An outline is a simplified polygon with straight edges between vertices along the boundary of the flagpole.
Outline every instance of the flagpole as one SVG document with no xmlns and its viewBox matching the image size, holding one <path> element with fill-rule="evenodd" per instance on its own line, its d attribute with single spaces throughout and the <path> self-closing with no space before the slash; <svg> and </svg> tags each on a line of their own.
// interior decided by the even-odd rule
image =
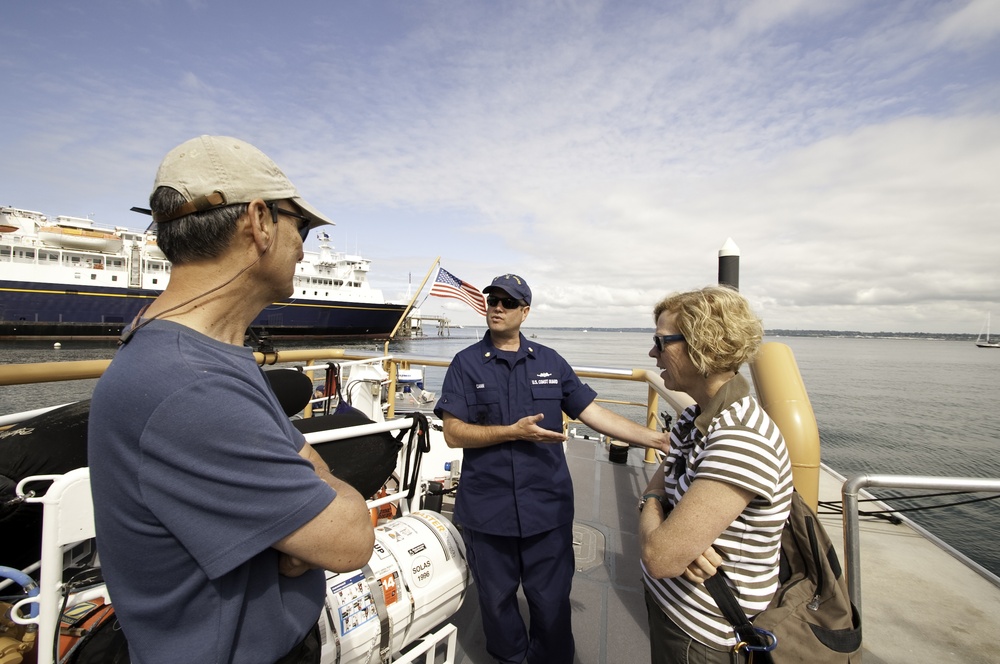
<svg viewBox="0 0 1000 664">
<path fill-rule="evenodd" d="M 389 355 L 389 344 L 397 332 L 411 310 L 416 300 L 419 296 L 422 290 L 435 268 L 439 266 L 440 259 L 439 255 L 432 264 L 419 287 L 408 304 L 389 336 L 385 343 L 384 350 L 384 355 Z"/>
<path fill-rule="evenodd" d="M 389 356 L 389 344 L 406 318 L 431 274 L 438 265 L 441 257 L 439 255 L 432 264 L 424 278 L 420 286 L 414 294 L 397 323 L 393 329 L 385 343 L 384 350 L 384 356 Z M 395 394 L 395 388 L 397 380 L 397 374 L 398 368 L 396 362 L 390 362 L 388 367 L 390 386 L 389 392 L 387 396 L 388 404 L 388 409 L 386 414 L 388 418 L 394 417 Z"/>
</svg>

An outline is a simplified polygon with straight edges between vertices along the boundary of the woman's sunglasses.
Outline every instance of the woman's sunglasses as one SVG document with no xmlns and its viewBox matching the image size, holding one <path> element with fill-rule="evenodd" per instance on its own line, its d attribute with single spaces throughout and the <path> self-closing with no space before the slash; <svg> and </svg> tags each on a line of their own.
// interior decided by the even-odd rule
<svg viewBox="0 0 1000 664">
<path fill-rule="evenodd" d="M 659 352 L 663 352 L 667 344 L 678 341 L 686 341 L 685 337 L 681 334 L 665 335 L 655 335 L 654 333 L 653 338 L 654 344 Z"/>
</svg>

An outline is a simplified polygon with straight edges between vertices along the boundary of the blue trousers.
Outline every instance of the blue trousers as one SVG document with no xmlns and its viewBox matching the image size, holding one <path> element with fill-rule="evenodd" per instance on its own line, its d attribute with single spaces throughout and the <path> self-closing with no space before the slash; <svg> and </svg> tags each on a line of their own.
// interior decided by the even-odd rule
<svg viewBox="0 0 1000 664">
<path fill-rule="evenodd" d="M 490 535 L 465 528 L 462 532 L 469 565 L 477 586 L 487 650 L 497 660 L 506 664 L 572 664 L 574 657 L 570 597 L 575 561 L 572 546 L 572 522 L 555 529 L 526 538 Z M 517 592 L 519 585 L 523 590 L 529 609 L 529 629 L 525 627 L 518 605 Z"/>
</svg>

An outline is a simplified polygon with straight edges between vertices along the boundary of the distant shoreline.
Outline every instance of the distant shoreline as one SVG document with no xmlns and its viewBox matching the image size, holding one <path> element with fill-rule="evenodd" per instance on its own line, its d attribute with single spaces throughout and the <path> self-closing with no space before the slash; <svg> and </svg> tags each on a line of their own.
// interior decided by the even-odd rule
<svg viewBox="0 0 1000 664">
<path fill-rule="evenodd" d="M 870 332 L 850 331 L 773 329 L 765 331 L 765 337 L 831 337 L 835 338 L 898 339 L 940 340 L 953 341 L 973 341 L 977 340 L 977 335 L 964 333 L 932 333 L 910 332 Z M 650 333 L 650 328 L 560 327 L 531 328 L 534 329 L 560 330 L 569 331 L 623 332 Z"/>
</svg>

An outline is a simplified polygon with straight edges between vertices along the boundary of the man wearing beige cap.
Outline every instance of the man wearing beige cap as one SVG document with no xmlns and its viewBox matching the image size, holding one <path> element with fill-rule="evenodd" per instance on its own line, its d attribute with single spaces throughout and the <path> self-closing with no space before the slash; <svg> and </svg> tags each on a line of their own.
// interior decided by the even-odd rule
<svg viewBox="0 0 1000 664">
<path fill-rule="evenodd" d="M 308 229 L 330 222 L 305 202 L 275 163 L 252 145 L 229 137 L 200 136 L 170 151 L 160 165 L 149 201 L 161 249 L 173 265 L 169 285 L 125 330 L 116 356 L 94 390 L 89 427 L 89 457 L 99 552 L 108 589 L 135 663 L 180 662 L 274 663 L 319 662 L 320 644 L 316 626 L 325 597 L 323 569 L 348 571 L 362 567 L 371 557 L 374 535 L 364 498 L 336 477 L 288 420 L 244 340 L 245 330 L 265 306 L 292 294 L 293 275 Z"/>
</svg>

